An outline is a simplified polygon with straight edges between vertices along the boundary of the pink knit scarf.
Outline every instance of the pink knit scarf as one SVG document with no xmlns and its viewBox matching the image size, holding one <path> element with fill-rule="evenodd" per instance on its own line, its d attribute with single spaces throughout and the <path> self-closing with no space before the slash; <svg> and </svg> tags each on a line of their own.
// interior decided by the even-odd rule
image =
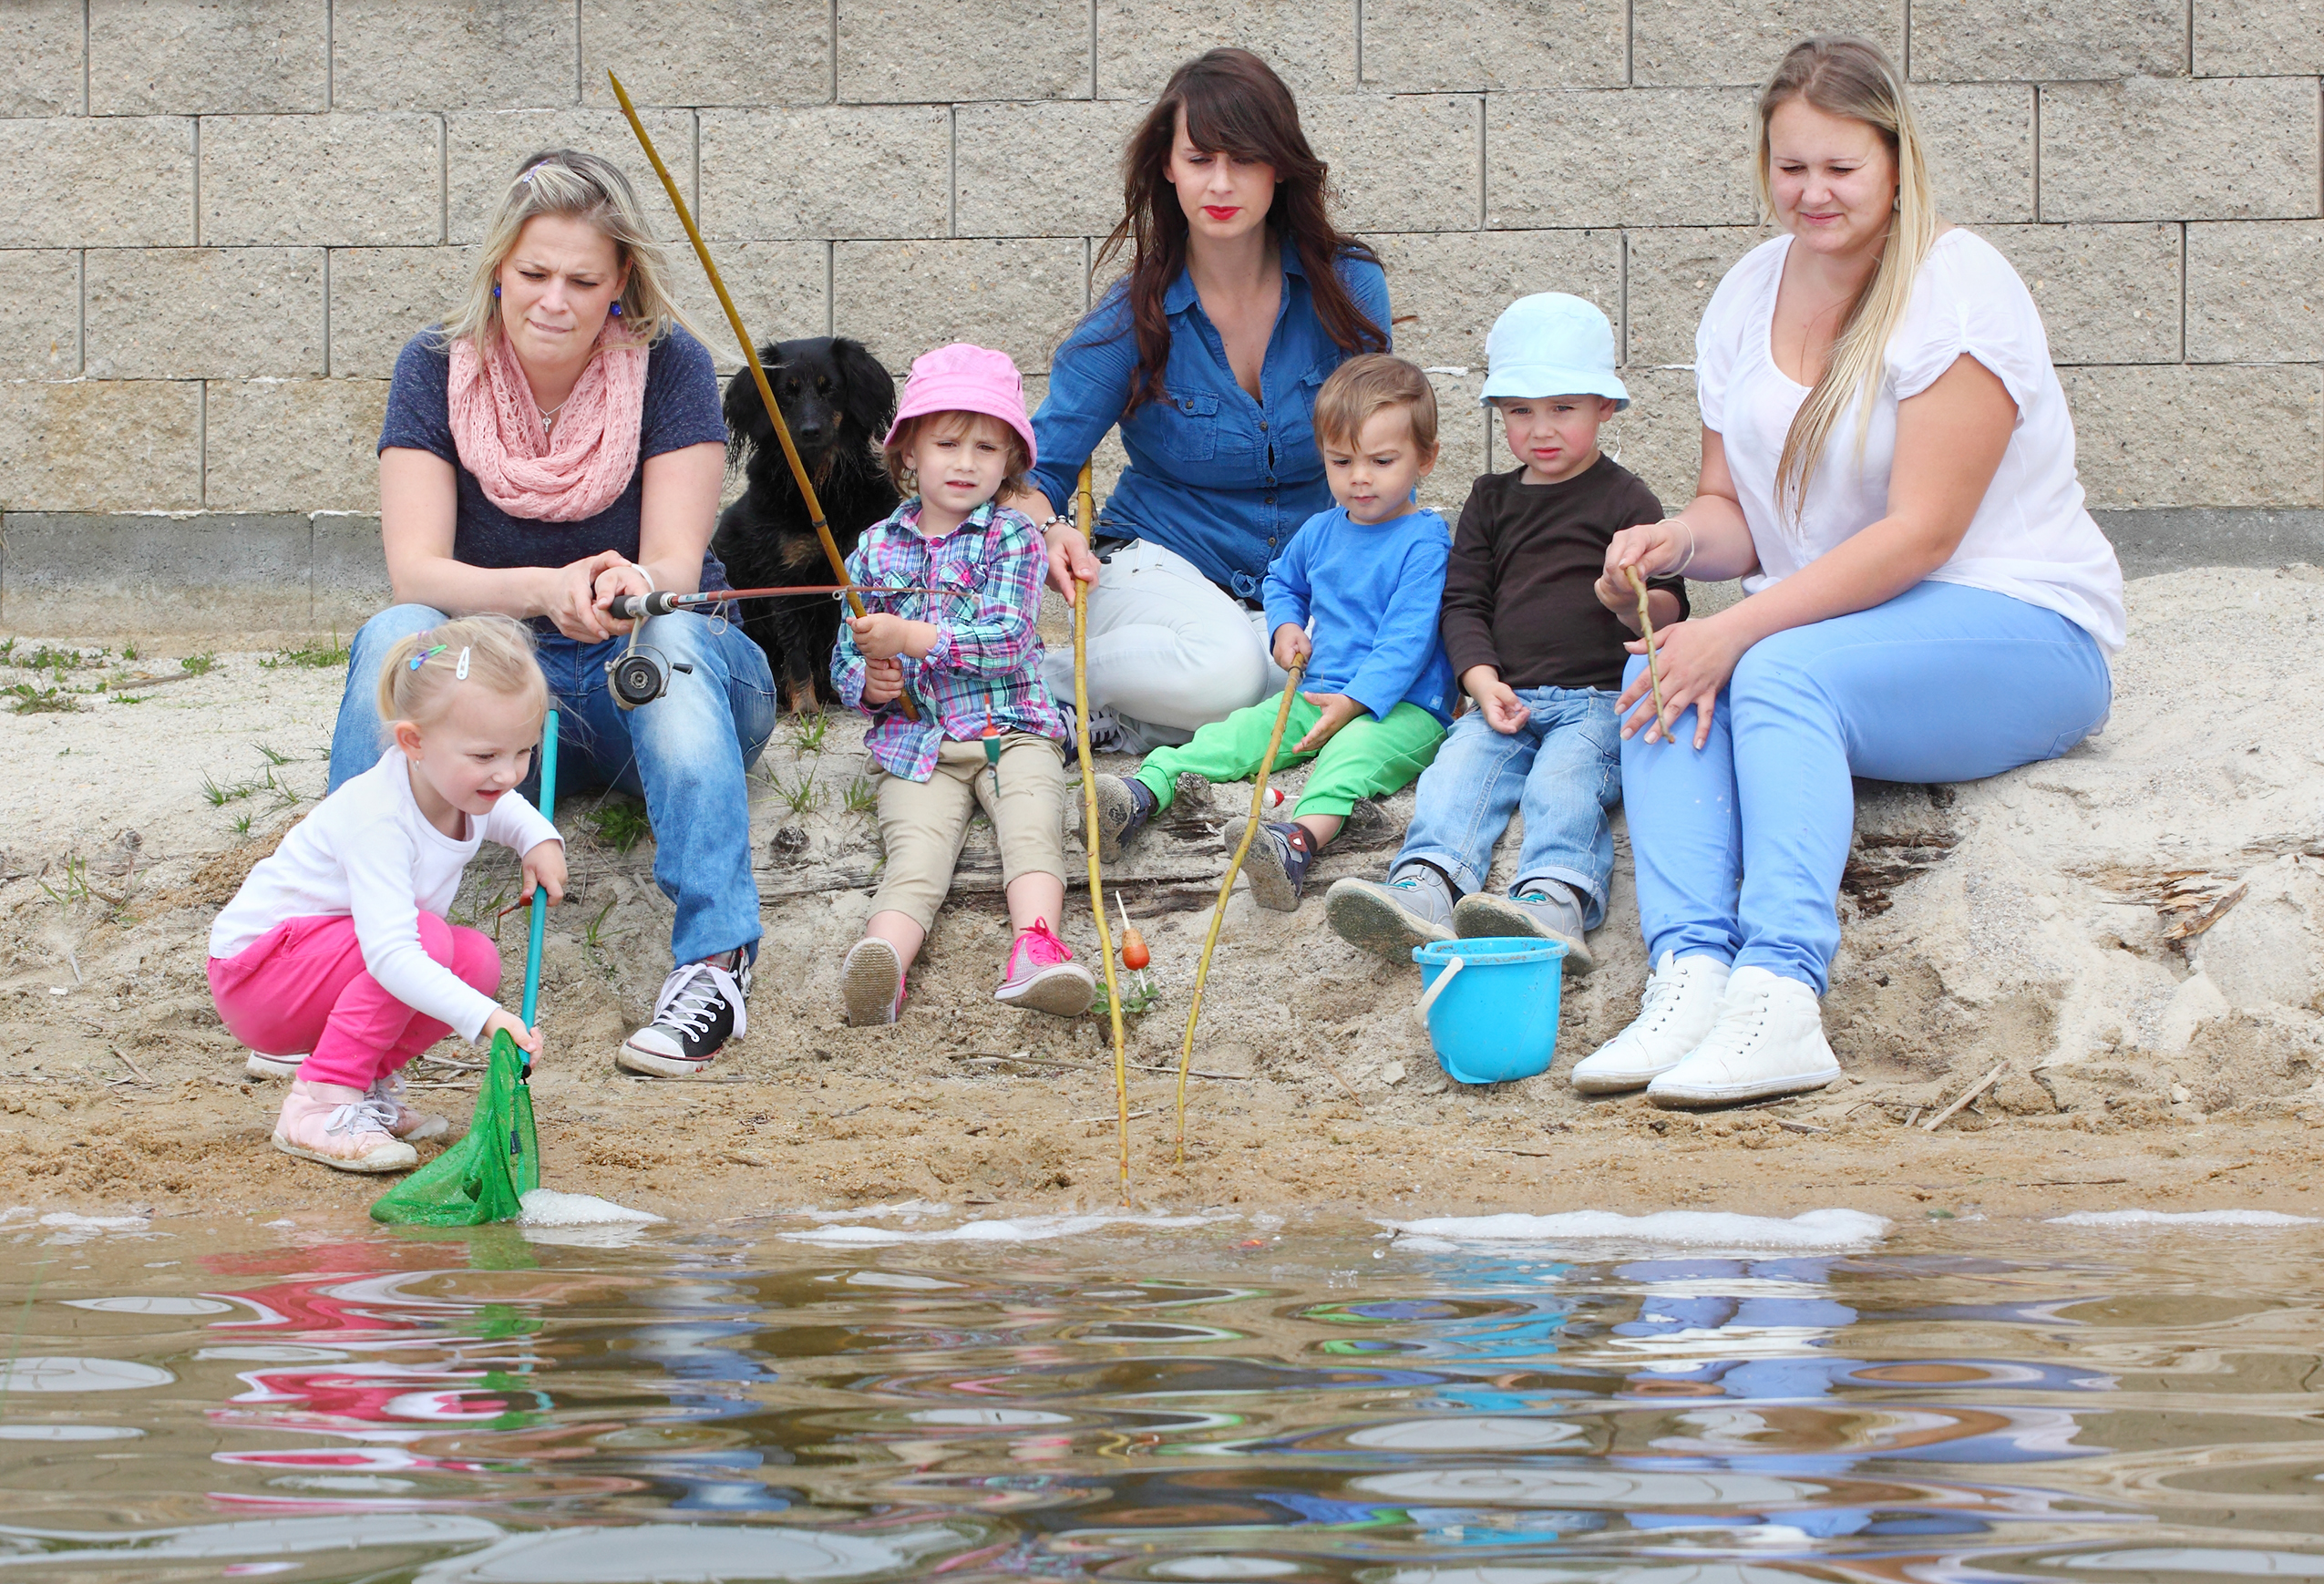
<svg viewBox="0 0 2324 1584">
<path fill-rule="evenodd" d="M 565 522 L 585 519 L 606 509 L 621 496 L 636 470 L 649 353 L 609 321 L 550 432 L 545 431 L 540 408 L 506 336 L 488 332 L 489 350 L 480 356 L 472 338 L 455 341 L 450 349 L 448 403 L 450 426 L 460 460 L 492 503 L 517 519 Z"/>
</svg>

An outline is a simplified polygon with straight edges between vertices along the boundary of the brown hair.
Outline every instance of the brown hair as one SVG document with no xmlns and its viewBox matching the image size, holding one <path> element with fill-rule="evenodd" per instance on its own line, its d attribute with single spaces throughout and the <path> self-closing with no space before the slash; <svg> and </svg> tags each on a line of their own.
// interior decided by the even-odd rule
<svg viewBox="0 0 2324 1584">
<path fill-rule="evenodd" d="M 1175 147 L 1178 114 L 1184 111 L 1188 139 L 1198 149 L 1261 161 L 1274 167 L 1279 183 L 1265 220 L 1279 246 L 1298 257 L 1324 332 L 1344 352 L 1381 351 L 1389 344 L 1385 327 L 1373 324 L 1341 279 L 1335 264 L 1342 257 L 1378 262 L 1367 245 L 1336 229 L 1328 215 L 1325 162 L 1315 156 L 1301 127 L 1295 98 L 1273 69 L 1248 49 L 1215 48 L 1179 67 L 1125 146 L 1122 161 L 1126 213 L 1096 253 L 1092 274 L 1097 274 L 1127 246 L 1131 261 L 1124 289 L 1138 354 L 1124 417 L 1147 402 L 1167 399 L 1164 377 L 1172 337 L 1164 300 L 1187 263 L 1188 222 L 1165 175 Z"/>
<path fill-rule="evenodd" d="M 1437 448 L 1438 408 L 1432 385 L 1418 365 L 1383 352 L 1351 358 L 1332 374 L 1319 391 L 1313 406 L 1313 431 L 1320 443 L 1343 443 L 1352 447 L 1371 417 L 1385 408 L 1401 406 L 1407 412 L 1413 441 L 1424 456 L 1434 456 Z"/>
<path fill-rule="evenodd" d="M 375 699 L 379 717 L 386 728 L 404 719 L 424 725 L 446 714 L 459 688 L 474 685 L 505 696 L 530 695 L 545 715 L 549 699 L 548 683 L 538 663 L 531 630 L 506 615 L 485 614 L 447 621 L 422 633 L 407 635 L 392 645 L 385 658 Z"/>
<path fill-rule="evenodd" d="M 1027 489 L 1033 458 L 1024 438 L 1012 425 L 992 415 L 967 411 L 944 411 L 915 415 L 901 421 L 882 447 L 882 458 L 889 478 L 899 490 L 908 495 L 918 492 L 910 464 L 910 452 L 924 431 L 941 425 L 949 434 L 966 434 L 987 424 L 999 433 L 1007 447 L 1003 478 L 994 498 L 999 499 Z"/>
</svg>

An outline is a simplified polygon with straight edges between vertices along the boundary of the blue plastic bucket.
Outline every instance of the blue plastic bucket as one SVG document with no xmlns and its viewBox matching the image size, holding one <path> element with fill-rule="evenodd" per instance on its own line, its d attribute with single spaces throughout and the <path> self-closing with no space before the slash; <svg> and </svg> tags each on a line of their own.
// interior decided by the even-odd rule
<svg viewBox="0 0 2324 1584">
<path fill-rule="evenodd" d="M 1466 939 L 1427 943 L 1412 950 L 1423 977 L 1421 1005 L 1435 1052 L 1446 1074 L 1458 1082 L 1476 1085 L 1531 1076 L 1548 1070 L 1553 1057 L 1558 1023 L 1564 947 L 1560 942 L 1521 937 Z"/>
</svg>

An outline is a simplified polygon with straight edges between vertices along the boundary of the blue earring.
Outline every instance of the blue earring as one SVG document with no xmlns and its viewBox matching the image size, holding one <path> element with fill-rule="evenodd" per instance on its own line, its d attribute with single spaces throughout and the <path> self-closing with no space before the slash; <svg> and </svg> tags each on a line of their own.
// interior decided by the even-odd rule
<svg viewBox="0 0 2324 1584">
<path fill-rule="evenodd" d="M 622 310 L 619 301 L 612 304 L 611 311 L 612 315 L 617 317 L 622 315 Z"/>
<path fill-rule="evenodd" d="M 501 288 L 497 284 L 493 287 L 492 295 L 496 300 L 499 298 L 501 294 Z"/>
</svg>

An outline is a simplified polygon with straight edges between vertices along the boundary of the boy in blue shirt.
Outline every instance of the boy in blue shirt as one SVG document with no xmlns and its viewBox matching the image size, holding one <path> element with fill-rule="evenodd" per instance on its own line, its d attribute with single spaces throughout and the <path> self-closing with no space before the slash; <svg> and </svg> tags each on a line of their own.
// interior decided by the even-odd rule
<svg viewBox="0 0 2324 1584">
<path fill-rule="evenodd" d="M 1312 859 L 1340 830 L 1356 798 L 1387 796 L 1411 784 L 1431 762 L 1451 720 L 1453 674 L 1438 633 L 1438 612 L 1452 537 L 1443 518 L 1413 503 L 1413 490 L 1435 463 L 1437 417 L 1434 391 L 1419 367 L 1387 354 L 1350 358 L 1325 381 L 1315 400 L 1313 424 L 1336 507 L 1307 520 L 1269 571 L 1263 591 L 1275 663 L 1285 669 L 1306 658 L 1305 687 L 1293 705 L 1277 769 L 1315 761 L 1289 820 L 1265 821 L 1244 864 L 1258 904 L 1280 911 L 1297 908 Z M 1271 698 L 1202 727 L 1185 746 L 1157 748 L 1131 777 L 1097 777 L 1099 851 L 1110 859 L 1173 800 L 1178 776 L 1188 772 L 1215 783 L 1255 775 L 1272 733 L 1279 703 Z M 1226 843 L 1239 846 L 1246 819 L 1227 826 Z"/>
</svg>

